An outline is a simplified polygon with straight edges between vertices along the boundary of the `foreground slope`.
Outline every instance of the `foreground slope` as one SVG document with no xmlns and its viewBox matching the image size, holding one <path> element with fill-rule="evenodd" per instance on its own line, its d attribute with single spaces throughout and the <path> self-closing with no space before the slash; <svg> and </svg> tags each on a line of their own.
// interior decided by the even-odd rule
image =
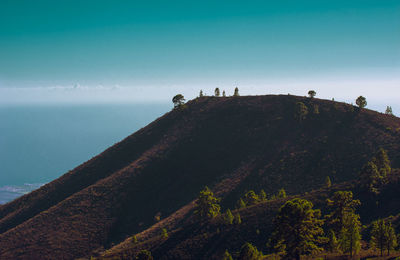
<svg viewBox="0 0 400 260">
<path fill-rule="evenodd" d="M 158 232 L 157 225 L 176 227 L 188 220 L 195 197 L 206 184 L 222 198 L 222 206 L 233 208 L 236 201 L 248 189 L 264 189 L 269 195 L 284 187 L 289 194 L 296 194 L 320 188 L 327 175 L 336 183 L 347 182 L 357 179 L 359 168 L 370 159 L 379 147 L 386 148 L 395 168 L 400 165 L 400 122 L 398 118 L 363 109 L 359 111 L 348 104 L 291 96 L 254 96 L 250 97 L 204 97 L 190 101 L 184 109 L 172 111 L 99 155 L 56 180 L 31 193 L 0 207 L 0 258 L 42 259 L 58 257 L 68 259 L 87 256 L 94 250 L 122 241 L 130 235 L 144 231 L 143 236 L 152 237 L 154 232 Z M 295 104 L 300 101 L 308 106 L 310 112 L 305 120 L 295 120 Z M 156 214 L 165 219 L 153 227 Z M 317 104 L 320 113 L 313 113 Z"/>
</svg>

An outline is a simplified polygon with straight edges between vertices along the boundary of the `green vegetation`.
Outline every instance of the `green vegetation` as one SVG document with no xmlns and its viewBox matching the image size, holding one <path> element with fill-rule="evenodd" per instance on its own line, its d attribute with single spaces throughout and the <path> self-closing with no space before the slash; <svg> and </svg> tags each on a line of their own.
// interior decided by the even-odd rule
<svg viewBox="0 0 400 260">
<path fill-rule="evenodd" d="M 224 215 L 224 223 L 229 225 L 233 224 L 234 218 L 234 217 L 231 211 L 229 210 L 231 209 L 227 209 L 226 213 Z"/>
<path fill-rule="evenodd" d="M 161 233 L 162 238 L 167 239 L 169 236 L 166 228 L 163 228 L 162 231 L 162 235 Z"/>
<path fill-rule="evenodd" d="M 361 204 L 359 200 L 354 200 L 352 191 L 338 191 L 334 193 L 332 198 L 327 200 L 327 204 L 332 210 L 329 214 L 325 216 L 327 226 L 334 231 L 336 236 L 338 236 L 342 230 L 344 226 L 345 220 L 347 216 L 355 214 L 355 209 Z"/>
<path fill-rule="evenodd" d="M 270 241 L 270 245 L 277 251 L 290 259 L 300 259 L 300 255 L 308 255 L 323 250 L 319 247 L 318 242 L 323 234 L 321 214 L 320 210 L 316 209 L 313 209 L 313 204 L 305 199 L 295 198 L 295 199 L 287 201 L 280 209 L 274 221 L 275 228 Z"/>
<path fill-rule="evenodd" d="M 240 213 L 237 212 L 234 217 L 234 223 L 238 225 L 240 225 L 242 223 L 242 219 L 241 218 Z"/>
<path fill-rule="evenodd" d="M 361 236 L 360 232 L 361 224 L 359 220 L 359 215 L 355 214 L 345 214 L 343 221 L 343 225 L 339 237 L 339 247 L 344 253 L 348 253 L 351 259 L 353 255 L 358 253 L 361 247 Z"/>
<path fill-rule="evenodd" d="M 224 91 L 223 89 L 222 96 L 225 97 L 226 97 L 225 89 Z"/>
<path fill-rule="evenodd" d="M 153 260 L 153 258 L 150 251 L 146 250 L 143 250 L 139 252 L 135 259 L 140 260 Z"/>
<path fill-rule="evenodd" d="M 185 100 L 183 95 L 182 94 L 178 94 L 174 96 L 172 100 L 173 104 L 174 104 L 174 108 L 177 109 L 183 106 Z"/>
<path fill-rule="evenodd" d="M 307 106 L 303 103 L 301 102 L 297 102 L 295 106 L 295 111 L 294 116 L 298 121 L 302 121 L 302 120 L 306 119 L 306 118 L 308 114 L 308 110 Z"/>
<path fill-rule="evenodd" d="M 308 94 L 310 98 L 314 98 L 316 96 L 316 92 L 314 90 L 310 90 L 308 93 Z"/>
<path fill-rule="evenodd" d="M 260 202 L 261 201 L 259 196 L 252 190 L 251 190 L 247 192 L 244 197 L 243 200 L 246 206 L 249 206 L 254 205 Z"/>
<path fill-rule="evenodd" d="M 224 254 L 222 258 L 222 260 L 233 260 L 232 256 L 231 255 L 228 250 L 225 250 Z"/>
<path fill-rule="evenodd" d="M 365 97 L 361 96 L 360 96 L 356 99 L 356 103 L 359 108 L 363 108 L 367 106 L 367 102 Z"/>
<path fill-rule="evenodd" d="M 388 177 L 391 173 L 391 163 L 388 156 L 386 151 L 381 148 L 375 156 L 368 162 L 364 165 L 361 171 L 360 176 L 361 181 L 363 186 L 367 188 L 370 192 L 375 194 L 379 194 L 380 187 L 388 182 Z"/>
<path fill-rule="evenodd" d="M 285 189 L 282 188 L 278 191 L 277 198 L 286 198 L 287 197 Z"/>
<path fill-rule="evenodd" d="M 220 199 L 216 198 L 211 190 L 206 186 L 200 193 L 198 198 L 196 201 L 195 214 L 199 216 L 202 219 L 209 218 L 213 218 L 219 215 L 220 213 L 220 204 L 219 206 Z"/>
<path fill-rule="evenodd" d="M 380 250 L 380 256 L 383 256 L 383 251 L 387 250 L 387 254 L 389 255 L 390 251 L 394 249 L 397 245 L 397 238 L 393 227 L 392 226 L 391 222 L 386 223 L 384 219 L 380 219 L 378 220 L 373 222 L 372 224 L 371 235 L 371 239 L 370 244 L 372 248 L 375 248 Z"/>
<path fill-rule="evenodd" d="M 200 90 L 199 97 L 203 97 L 204 95 L 202 90 Z"/>
<path fill-rule="evenodd" d="M 239 256 L 237 259 L 240 260 L 260 260 L 264 257 L 263 256 L 262 252 L 259 252 L 257 248 L 251 244 L 247 242 L 241 247 L 241 248 Z"/>
<path fill-rule="evenodd" d="M 135 244 L 138 243 L 138 240 L 136 235 L 135 234 L 132 238 L 132 242 Z"/>
<path fill-rule="evenodd" d="M 333 230 L 329 230 L 328 235 L 328 239 L 327 248 L 326 248 L 329 252 L 334 253 L 332 252 L 337 252 L 339 248 L 339 244 L 334 231 Z"/>
<path fill-rule="evenodd" d="M 327 176 L 325 180 L 325 184 L 327 188 L 330 188 L 332 184 L 331 185 L 331 180 L 329 176 Z"/>
</svg>

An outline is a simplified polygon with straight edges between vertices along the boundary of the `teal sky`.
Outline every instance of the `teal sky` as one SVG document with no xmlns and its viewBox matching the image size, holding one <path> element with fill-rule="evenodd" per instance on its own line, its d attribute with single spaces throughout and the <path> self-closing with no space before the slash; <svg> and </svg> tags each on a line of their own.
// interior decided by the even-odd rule
<svg viewBox="0 0 400 260">
<path fill-rule="evenodd" d="M 89 88 L 98 86 L 136 88 L 145 94 L 154 95 L 154 90 L 175 88 L 192 96 L 192 87 L 210 86 L 210 91 L 215 86 L 242 86 L 243 90 L 259 92 L 266 85 L 286 87 L 282 92 L 296 92 L 300 87 L 293 87 L 293 82 L 300 81 L 306 85 L 317 81 L 320 87 L 319 92 L 334 95 L 335 87 L 320 82 L 343 82 L 358 82 L 357 88 L 363 85 L 359 82 L 375 82 L 379 88 L 395 89 L 399 82 L 400 64 L 400 0 L 320 0 L 204 1 L 88 1 L 1 0 L 0 5 L 0 88 L 18 88 L 84 86 Z"/>
</svg>

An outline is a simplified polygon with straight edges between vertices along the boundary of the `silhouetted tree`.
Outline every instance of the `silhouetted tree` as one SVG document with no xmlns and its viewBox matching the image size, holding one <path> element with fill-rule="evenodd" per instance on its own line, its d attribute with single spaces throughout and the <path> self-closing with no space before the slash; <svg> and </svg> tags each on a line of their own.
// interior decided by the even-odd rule
<svg viewBox="0 0 400 260">
<path fill-rule="evenodd" d="M 314 98 L 316 94 L 317 93 L 313 90 L 310 90 L 308 93 L 308 94 L 310 98 Z"/>
<path fill-rule="evenodd" d="M 220 207 L 219 203 L 220 199 L 216 198 L 211 190 L 206 186 L 200 193 L 198 199 L 196 200 L 195 213 L 197 215 L 201 218 L 213 218 L 219 215 L 220 213 Z"/>
<path fill-rule="evenodd" d="M 321 214 L 320 210 L 316 209 L 313 209 L 313 204 L 305 199 L 295 198 L 295 199 L 287 201 L 280 209 L 274 220 L 274 224 L 275 228 L 271 237 L 269 244 L 276 250 L 286 255 L 287 259 L 300 259 L 300 255 L 307 255 L 312 253 L 321 251 L 322 249 L 317 245 L 323 234 Z"/>
<path fill-rule="evenodd" d="M 363 108 L 367 106 L 367 102 L 365 97 L 361 96 L 360 96 L 356 99 L 356 103 L 358 107 Z"/>
<path fill-rule="evenodd" d="M 239 90 L 237 87 L 234 89 L 234 93 L 233 96 L 235 97 L 239 96 Z"/>
<path fill-rule="evenodd" d="M 204 95 L 203 96 L 203 92 L 204 91 L 200 90 L 199 97 L 203 97 Z"/>
<path fill-rule="evenodd" d="M 300 121 L 304 120 L 306 117 L 308 113 L 308 109 L 306 105 L 304 103 L 300 102 L 297 102 L 295 108 L 295 118 Z"/>
<path fill-rule="evenodd" d="M 219 88 L 216 88 L 215 91 L 215 96 L 218 97 L 220 96 L 220 92 Z"/>
<path fill-rule="evenodd" d="M 179 108 L 183 105 L 185 100 L 183 95 L 179 94 L 178 94 L 174 96 L 172 100 L 175 109 L 178 108 Z"/>
<path fill-rule="evenodd" d="M 392 108 L 391 106 L 387 106 L 385 113 L 385 114 L 389 115 L 393 115 Z"/>
<path fill-rule="evenodd" d="M 226 97 L 225 89 L 224 91 L 223 89 L 222 96 L 225 97 Z"/>
<path fill-rule="evenodd" d="M 261 260 L 263 256 L 262 257 L 262 253 L 260 253 L 256 247 L 251 244 L 247 242 L 241 247 L 241 249 L 238 259 L 239 260 Z"/>
</svg>

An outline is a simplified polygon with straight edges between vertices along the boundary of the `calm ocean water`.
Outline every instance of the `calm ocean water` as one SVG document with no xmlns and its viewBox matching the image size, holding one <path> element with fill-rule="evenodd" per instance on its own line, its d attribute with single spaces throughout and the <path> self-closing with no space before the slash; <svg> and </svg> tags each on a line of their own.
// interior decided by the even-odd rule
<svg viewBox="0 0 400 260">
<path fill-rule="evenodd" d="M 0 106 L 0 204 L 3 204 L 37 188 L 46 183 L 58 177 L 94 156 L 144 126 L 171 109 L 171 104 L 147 104 L 113 105 L 52 105 Z"/>
</svg>

